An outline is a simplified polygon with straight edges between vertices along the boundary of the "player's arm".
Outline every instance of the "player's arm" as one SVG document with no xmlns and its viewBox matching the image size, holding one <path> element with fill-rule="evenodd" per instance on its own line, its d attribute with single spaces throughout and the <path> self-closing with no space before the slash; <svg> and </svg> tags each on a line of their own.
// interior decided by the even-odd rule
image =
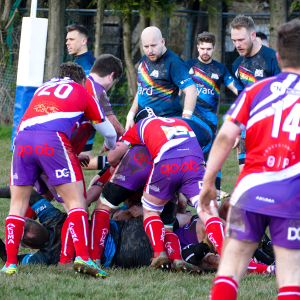
<svg viewBox="0 0 300 300">
<path fill-rule="evenodd" d="M 234 123 L 229 121 L 225 120 L 215 140 L 211 149 L 208 161 L 206 170 L 203 181 L 203 187 L 200 194 L 200 198 L 199 202 L 201 209 L 208 213 L 210 213 L 209 205 L 211 200 L 216 198 L 217 195 L 215 186 L 215 182 L 217 175 L 219 172 L 230 152 L 231 148 L 235 141 L 237 137 L 242 131 L 240 127 Z"/>
<path fill-rule="evenodd" d="M 122 158 L 129 148 L 130 147 L 126 144 L 122 142 L 117 142 L 114 149 L 108 154 L 108 162 L 109 162 L 111 166 L 115 167 L 118 165 Z"/>
<path fill-rule="evenodd" d="M 191 118 L 195 108 L 197 100 L 197 92 L 196 88 L 194 84 L 192 84 L 190 85 L 184 89 L 183 90 L 183 91 L 185 94 L 184 108 L 183 112 L 182 117 L 187 118 Z"/>
<path fill-rule="evenodd" d="M 238 91 L 236 87 L 234 86 L 234 82 L 231 82 L 228 86 L 227 84 L 227 88 L 231 90 L 231 91 L 237 95 L 238 95 Z"/>
<path fill-rule="evenodd" d="M 134 118 L 136 114 L 138 111 L 138 94 L 137 92 L 133 102 L 132 106 L 127 116 L 127 119 L 125 129 L 126 131 L 132 127 L 133 127 L 134 123 Z"/>
</svg>

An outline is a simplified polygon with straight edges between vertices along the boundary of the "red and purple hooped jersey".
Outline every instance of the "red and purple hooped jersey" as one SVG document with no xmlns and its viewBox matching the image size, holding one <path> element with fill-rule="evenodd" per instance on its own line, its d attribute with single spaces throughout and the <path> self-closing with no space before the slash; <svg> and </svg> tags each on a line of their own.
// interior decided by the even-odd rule
<svg viewBox="0 0 300 300">
<path fill-rule="evenodd" d="M 234 192 L 231 198 L 231 204 L 252 211 L 268 215 L 274 215 L 278 216 L 300 218 L 300 123 L 300 76 L 292 73 L 282 73 L 276 76 L 264 79 L 245 89 L 227 113 L 225 119 L 235 123 L 242 129 L 246 128 L 246 141 L 247 155 L 244 168 L 238 178 Z"/>
<path fill-rule="evenodd" d="M 199 157 L 203 159 L 203 154 L 196 137 L 195 134 L 187 123 L 180 119 L 174 118 L 164 118 L 153 116 L 141 120 L 131 128 L 122 136 L 120 140 L 126 143 L 130 147 L 137 144 L 144 144 L 148 149 L 151 155 L 151 159 L 156 163 L 159 161 L 172 158 L 188 156 L 190 155 Z"/>
<path fill-rule="evenodd" d="M 26 130 L 39 131 L 55 131 L 64 133 L 69 139 L 73 130 L 76 126 L 76 123 L 80 122 L 81 118 L 86 117 L 93 124 L 102 123 L 105 119 L 105 115 L 97 100 L 82 86 L 69 78 L 60 79 L 58 78 L 54 78 L 43 84 L 35 93 L 18 127 L 18 131 Z"/>
</svg>

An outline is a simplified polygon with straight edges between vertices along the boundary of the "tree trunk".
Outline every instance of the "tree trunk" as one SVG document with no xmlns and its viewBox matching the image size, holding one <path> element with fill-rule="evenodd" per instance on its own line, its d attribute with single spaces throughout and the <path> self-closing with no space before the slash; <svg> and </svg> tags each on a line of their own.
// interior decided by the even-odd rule
<svg viewBox="0 0 300 300">
<path fill-rule="evenodd" d="M 103 33 L 103 29 L 104 9 L 104 0 L 98 0 L 97 3 L 97 12 L 96 19 L 95 42 L 95 49 L 94 54 L 96 58 L 100 56 L 102 53 Z"/>
<path fill-rule="evenodd" d="M 126 72 L 128 81 L 128 85 L 130 94 L 130 100 L 133 100 L 137 92 L 137 77 L 136 72 L 133 61 L 132 62 L 131 51 L 131 46 L 132 48 L 131 41 L 131 13 L 127 13 L 124 15 L 123 22 L 123 43 L 125 60 L 126 68 Z"/>
<path fill-rule="evenodd" d="M 12 0 L 0 0 L 0 30 L 4 30 L 5 27 L 8 21 L 12 5 Z"/>
<path fill-rule="evenodd" d="M 221 34 L 222 18 L 222 2 L 219 0 L 210 0 L 210 4 L 217 10 L 208 9 L 208 28 L 209 32 L 214 33 L 216 37 L 216 49 L 213 57 L 216 61 L 221 62 L 222 58 L 222 38 Z"/>
<path fill-rule="evenodd" d="M 143 48 L 141 40 L 141 35 L 143 30 L 148 27 L 150 26 L 150 18 L 143 16 L 145 15 L 140 15 L 140 22 L 139 20 L 140 26 L 140 52 L 142 57 L 144 54 Z"/>
<path fill-rule="evenodd" d="M 199 17 L 196 17 L 196 22 L 194 38 L 192 45 L 193 45 L 192 52 L 192 58 L 198 57 L 199 55 L 196 45 L 198 44 L 198 42 L 197 38 L 199 34 L 203 32 L 204 28 L 204 26 L 205 18 L 201 16 L 197 16 Z M 203 8 L 200 2 L 199 4 L 199 11 L 202 11 Z"/>
<path fill-rule="evenodd" d="M 278 0 L 270 0 L 270 29 L 269 27 L 270 33 L 270 39 L 269 44 L 272 49 L 276 50 L 276 32 L 279 26 L 287 21 L 287 5 L 286 1 Z"/>
<path fill-rule="evenodd" d="M 49 0 L 48 28 L 47 38 L 46 61 L 46 67 L 44 79 L 48 80 L 58 75 L 58 71 L 59 67 L 63 61 L 63 53 L 65 37 L 65 0 Z"/>
</svg>

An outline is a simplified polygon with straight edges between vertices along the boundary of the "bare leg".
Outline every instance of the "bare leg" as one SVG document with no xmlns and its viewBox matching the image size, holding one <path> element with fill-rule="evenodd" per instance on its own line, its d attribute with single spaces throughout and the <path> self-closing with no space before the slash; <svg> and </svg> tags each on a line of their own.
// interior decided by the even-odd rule
<svg viewBox="0 0 300 300">
<path fill-rule="evenodd" d="M 32 185 L 28 185 L 26 186 L 10 186 L 11 192 L 11 199 L 9 215 L 14 215 L 24 217 L 26 212 L 28 208 L 30 196 L 32 191 L 33 187 Z"/>
</svg>

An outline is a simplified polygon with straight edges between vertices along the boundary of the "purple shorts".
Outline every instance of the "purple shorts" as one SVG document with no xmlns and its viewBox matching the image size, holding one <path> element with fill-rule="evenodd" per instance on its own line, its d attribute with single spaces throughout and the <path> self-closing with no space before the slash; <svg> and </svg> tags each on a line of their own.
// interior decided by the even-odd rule
<svg viewBox="0 0 300 300">
<path fill-rule="evenodd" d="M 63 199 L 61 197 L 57 192 L 54 186 L 50 185 L 48 185 L 48 178 L 43 172 L 40 177 L 35 184 L 35 186 L 37 190 L 37 192 L 41 195 L 45 194 L 49 190 L 52 194 L 55 199 L 56 200 L 61 203 L 64 203 Z"/>
<path fill-rule="evenodd" d="M 249 242 L 259 242 L 268 226 L 269 228 L 273 245 L 274 245 L 290 249 L 300 249 L 300 219 L 284 218 L 269 216 L 250 212 L 234 206 L 230 206 L 227 219 L 226 232 L 226 236 L 232 238 L 242 241 Z"/>
<path fill-rule="evenodd" d="M 144 187 L 152 167 L 152 161 L 148 150 L 145 146 L 137 145 L 129 149 L 123 157 L 121 161 L 115 169 L 110 179 L 110 182 L 114 183 L 130 190 L 136 191 Z"/>
<path fill-rule="evenodd" d="M 182 249 L 191 244 L 198 244 L 199 242 L 197 237 L 197 233 L 196 229 L 197 221 L 199 219 L 194 219 L 194 220 L 187 224 L 181 227 L 174 232 L 178 237 L 180 242 L 181 246 Z"/>
<path fill-rule="evenodd" d="M 14 147 L 11 172 L 10 185 L 34 185 L 42 173 L 43 172 L 48 176 L 48 184 L 53 185 L 58 185 L 83 180 L 83 175 L 80 164 L 70 140 L 62 133 L 50 131 L 31 131 L 27 130 L 18 133 L 14 141 Z"/>
<path fill-rule="evenodd" d="M 195 156 L 185 156 L 187 157 L 174 158 L 161 161 L 153 165 L 152 169 L 146 184 L 144 191 L 158 198 L 167 200 L 171 198 L 176 191 L 185 195 L 188 200 L 200 194 L 200 189 L 205 171 L 203 164 L 203 160 L 199 157 Z"/>
</svg>

